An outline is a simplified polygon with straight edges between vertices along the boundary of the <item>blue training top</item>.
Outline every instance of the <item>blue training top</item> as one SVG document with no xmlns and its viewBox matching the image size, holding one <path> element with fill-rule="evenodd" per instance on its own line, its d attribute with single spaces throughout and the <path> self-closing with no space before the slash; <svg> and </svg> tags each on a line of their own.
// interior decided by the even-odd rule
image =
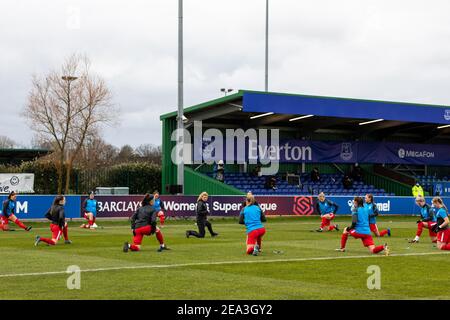
<svg viewBox="0 0 450 320">
<path fill-rule="evenodd" d="M 434 213 L 434 209 L 432 208 L 427 204 L 424 205 L 424 206 L 420 208 L 421 219 L 434 222 L 436 222 L 437 219 Z"/>
<path fill-rule="evenodd" d="M 96 199 L 87 199 L 86 201 L 85 199 L 84 208 L 85 212 L 90 212 L 92 213 L 94 217 L 96 217 L 97 211 L 97 206 L 98 204 Z"/>
<path fill-rule="evenodd" d="M 153 207 L 156 212 L 162 211 L 161 210 L 161 201 L 159 197 L 158 199 L 156 199 L 155 198 Z"/>
<path fill-rule="evenodd" d="M 369 216 L 369 224 L 376 224 L 376 215 L 378 214 L 378 210 L 376 204 L 374 203 L 364 203 L 364 209 L 365 207 L 368 212 Z"/>
<path fill-rule="evenodd" d="M 441 225 L 444 221 L 447 216 L 448 216 L 447 211 L 444 207 L 441 207 L 441 208 L 437 210 L 436 215 L 436 220 L 437 220 L 439 225 Z"/>
<path fill-rule="evenodd" d="M 264 227 L 261 221 L 261 216 L 262 212 L 259 206 L 255 205 L 249 205 L 251 206 L 246 206 L 240 214 L 244 216 L 244 221 L 246 228 L 246 233 L 249 233 L 253 231 Z"/>
<path fill-rule="evenodd" d="M 322 216 L 326 214 L 332 213 L 336 213 L 338 209 L 338 205 L 335 203 L 327 199 L 326 198 L 323 202 L 319 201 L 317 201 L 317 210 L 320 214 Z"/>
<path fill-rule="evenodd" d="M 3 202 L 2 215 L 6 217 L 7 219 L 11 214 L 15 214 L 16 203 L 17 202 L 10 199 L 8 199 Z"/>
<path fill-rule="evenodd" d="M 370 235 L 371 233 L 369 225 L 369 213 L 366 207 L 358 207 L 356 211 L 356 212 L 352 214 L 357 216 L 357 222 L 355 228 L 356 233 Z"/>
</svg>

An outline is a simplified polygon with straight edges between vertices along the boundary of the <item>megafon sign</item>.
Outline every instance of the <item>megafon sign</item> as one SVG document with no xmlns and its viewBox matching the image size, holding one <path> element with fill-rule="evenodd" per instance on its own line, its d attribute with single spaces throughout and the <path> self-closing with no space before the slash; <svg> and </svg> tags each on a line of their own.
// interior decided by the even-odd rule
<svg viewBox="0 0 450 320">
<path fill-rule="evenodd" d="M 398 151 L 398 154 L 399 158 L 403 159 L 408 158 L 433 158 L 435 157 L 435 153 L 430 151 L 424 150 L 420 151 L 414 150 L 409 150 L 402 148 L 401 147 Z"/>
</svg>

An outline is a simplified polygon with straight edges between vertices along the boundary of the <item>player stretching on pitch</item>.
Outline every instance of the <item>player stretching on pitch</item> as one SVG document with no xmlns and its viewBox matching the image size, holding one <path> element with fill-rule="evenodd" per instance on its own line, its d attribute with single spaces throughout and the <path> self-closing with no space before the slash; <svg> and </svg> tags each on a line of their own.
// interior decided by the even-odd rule
<svg viewBox="0 0 450 320">
<path fill-rule="evenodd" d="M 415 202 L 420 207 L 420 211 L 421 219 L 417 221 L 417 230 L 415 238 L 408 243 L 418 243 L 424 227 L 429 230 L 429 235 L 433 244 L 437 242 L 436 238 L 436 234 L 433 230 L 433 228 L 436 224 L 436 217 L 434 213 L 434 209 L 429 205 L 425 202 L 425 198 L 422 196 L 417 196 Z"/>
<path fill-rule="evenodd" d="M 188 238 L 192 236 L 199 238 L 205 238 L 205 227 L 207 228 L 213 238 L 219 235 L 213 231 L 211 223 L 208 221 L 207 216 L 209 212 L 207 204 L 208 198 L 208 192 L 202 192 L 199 196 L 197 201 L 196 214 L 196 218 L 197 225 L 199 232 L 191 230 L 186 231 L 186 237 Z"/>
<path fill-rule="evenodd" d="M 339 231 L 338 225 L 336 224 L 331 225 L 331 220 L 335 219 L 335 214 L 339 208 L 337 204 L 325 198 L 325 195 L 322 191 L 318 196 L 318 200 L 316 204 L 316 211 L 320 214 L 322 221 L 319 229 L 315 230 L 318 232 L 322 232 L 323 230 L 330 231 L 334 230 Z"/>
<path fill-rule="evenodd" d="M 160 221 L 160 224 L 161 228 L 164 226 L 165 218 L 164 212 L 162 210 L 162 205 L 163 205 L 158 191 L 155 191 L 153 194 L 154 199 L 154 203 L 153 207 L 155 210 Z"/>
<path fill-rule="evenodd" d="M 369 216 L 369 221 L 370 231 L 374 233 L 377 237 L 382 237 L 386 235 L 387 234 L 390 238 L 391 234 L 391 230 L 389 228 L 380 232 L 376 223 L 376 218 L 379 214 L 378 209 L 376 205 L 373 200 L 373 195 L 371 194 L 366 194 L 364 207 L 368 210 Z"/>
<path fill-rule="evenodd" d="M 432 201 L 432 202 L 436 209 L 436 217 L 437 223 L 433 227 L 433 232 L 437 233 L 437 247 L 442 250 L 450 250 L 450 231 L 449 224 L 448 211 L 441 198 L 436 196 Z"/>
<path fill-rule="evenodd" d="M 2 213 L 0 217 L 0 226 L 1 230 L 5 231 L 9 231 L 9 221 L 11 221 L 21 228 L 27 231 L 29 231 L 33 228 L 30 226 L 26 226 L 15 216 L 16 206 L 16 202 L 17 194 L 13 191 L 11 192 L 10 192 L 7 199 L 3 203 Z"/>
<path fill-rule="evenodd" d="M 98 227 L 95 222 L 96 220 L 96 215 L 99 210 L 99 206 L 98 202 L 95 198 L 94 200 L 95 194 L 92 190 L 89 194 L 89 198 L 84 201 L 82 207 L 84 215 L 84 218 L 89 221 L 88 222 L 87 224 L 83 224 L 80 226 L 81 228 L 94 229 Z"/>
<path fill-rule="evenodd" d="M 349 234 L 356 239 L 361 239 L 364 246 L 368 248 L 370 252 L 375 254 L 385 250 L 385 255 L 389 255 L 389 249 L 387 244 L 378 246 L 375 246 L 371 234 L 369 223 L 369 215 L 368 211 L 364 206 L 364 201 L 362 197 L 355 197 L 353 201 L 352 214 L 352 225 L 344 229 L 341 240 L 341 248 L 336 250 L 344 253 Z"/>
<path fill-rule="evenodd" d="M 153 207 L 153 196 L 147 193 L 141 203 L 141 207 L 135 212 L 131 218 L 131 227 L 133 231 L 133 244 L 130 245 L 128 242 L 124 242 L 123 250 L 124 252 L 133 251 L 140 251 L 143 238 L 145 235 L 149 236 L 156 233 L 156 237 L 160 244 L 160 248 L 156 251 L 161 252 L 164 250 L 169 250 L 169 248 L 165 245 L 163 236 L 160 230 L 156 225 L 156 213 Z"/>
<path fill-rule="evenodd" d="M 52 205 L 45 215 L 45 217 L 51 221 L 50 228 L 52 235 L 52 239 L 46 238 L 42 238 L 38 235 L 36 236 L 35 245 L 36 247 L 41 241 L 51 245 L 56 245 L 62 234 L 63 234 L 65 240 L 65 244 L 72 244 L 68 237 L 68 227 L 65 221 L 65 216 L 64 207 L 66 200 L 64 196 L 60 195 L 55 198 Z"/>
<path fill-rule="evenodd" d="M 247 236 L 247 246 L 246 253 L 256 256 L 261 252 L 262 237 L 263 237 L 266 231 L 262 223 L 262 222 L 266 222 L 265 216 L 260 207 L 255 204 L 256 203 L 255 199 L 253 195 L 248 195 L 246 199 L 246 207 L 241 211 L 239 219 L 239 224 L 245 224 L 246 228 Z"/>
</svg>

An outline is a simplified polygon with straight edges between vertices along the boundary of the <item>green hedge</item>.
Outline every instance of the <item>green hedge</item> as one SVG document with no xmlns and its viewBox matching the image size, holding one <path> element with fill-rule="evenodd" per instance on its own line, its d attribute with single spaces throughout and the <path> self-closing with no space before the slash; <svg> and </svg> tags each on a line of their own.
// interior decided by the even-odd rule
<svg viewBox="0 0 450 320">
<path fill-rule="evenodd" d="M 139 162 L 120 164 L 105 168 L 93 170 L 84 170 L 80 168 L 73 168 L 70 191 L 71 194 L 83 194 L 98 187 L 129 187 L 130 194 L 142 194 L 146 192 L 152 192 L 155 190 L 161 190 L 161 166 L 151 163 L 146 163 Z M 31 161 L 22 163 L 20 166 L 8 166 L 0 165 L 0 173 L 35 173 L 35 182 L 34 187 L 36 194 L 57 194 L 57 172 L 55 164 L 49 161 Z"/>
</svg>

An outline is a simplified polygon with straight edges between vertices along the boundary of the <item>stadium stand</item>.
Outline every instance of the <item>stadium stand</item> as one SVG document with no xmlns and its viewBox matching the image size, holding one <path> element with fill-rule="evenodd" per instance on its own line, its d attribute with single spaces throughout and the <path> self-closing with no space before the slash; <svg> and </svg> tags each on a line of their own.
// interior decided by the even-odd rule
<svg viewBox="0 0 450 320">
<path fill-rule="evenodd" d="M 424 189 L 429 189 L 433 187 L 434 183 L 441 182 L 445 182 L 449 181 L 448 178 L 449 177 L 445 177 L 439 178 L 435 176 L 423 175 L 418 175 L 414 177 L 421 185 Z"/>
<path fill-rule="evenodd" d="M 184 165 L 184 194 L 197 194 L 207 189 L 211 195 L 223 195 L 240 194 L 249 190 L 258 195 L 280 195 L 317 194 L 322 191 L 330 195 L 349 195 L 371 193 L 377 196 L 385 195 L 410 196 L 415 174 L 411 175 L 410 166 L 433 166 L 445 169 L 450 163 L 447 158 L 450 135 L 450 107 L 436 105 L 316 96 L 297 94 L 240 90 L 236 93 L 189 107 L 184 110 L 184 126 L 190 135 L 194 136 L 195 123 L 201 122 L 202 133 L 211 128 L 216 129 L 223 135 L 229 130 L 278 129 L 280 146 L 284 148 L 280 155 L 280 167 L 275 190 L 264 189 L 265 177 L 255 177 L 247 161 L 248 168 L 234 166 L 230 168 L 226 162 L 225 183 L 217 181 L 212 175 L 213 170 L 201 162 L 191 161 L 197 152 L 206 152 L 213 139 L 206 137 L 201 148 L 193 144 L 191 157 Z M 172 187 L 177 185 L 178 175 L 177 167 L 171 158 L 175 145 L 172 135 L 177 126 L 177 112 L 171 112 L 160 116 L 163 125 L 162 162 L 162 184 L 164 193 L 171 193 Z M 351 189 L 343 189 L 342 176 L 350 172 L 349 167 L 356 163 L 362 166 L 364 171 L 363 181 L 353 183 Z M 317 184 L 310 180 L 311 166 L 328 165 L 332 169 L 327 172 L 320 170 L 322 178 Z M 287 183 L 285 172 L 300 176 L 301 186 Z M 434 181 L 427 177 L 422 179 L 425 189 Z M 395 172 L 397 166 L 405 166 L 406 172 Z M 421 172 L 427 172 L 424 167 Z M 289 166 L 294 168 L 281 168 Z"/>
<path fill-rule="evenodd" d="M 255 177 L 247 173 L 228 173 L 226 176 L 225 183 L 234 187 L 244 192 L 250 191 L 257 195 L 296 195 L 300 194 L 305 195 L 309 194 L 316 195 L 321 192 L 323 192 L 328 195 L 348 195 L 372 193 L 376 196 L 384 196 L 395 195 L 385 192 L 385 189 L 378 189 L 372 185 L 368 185 L 363 182 L 354 182 L 352 189 L 344 189 L 342 185 L 343 174 L 321 174 L 321 182 L 312 182 L 309 173 L 304 173 L 300 175 L 301 184 L 300 186 L 289 184 L 281 174 L 277 176 L 277 190 L 266 189 L 264 185 L 266 177 Z M 212 173 L 207 175 L 212 177 Z"/>
</svg>

